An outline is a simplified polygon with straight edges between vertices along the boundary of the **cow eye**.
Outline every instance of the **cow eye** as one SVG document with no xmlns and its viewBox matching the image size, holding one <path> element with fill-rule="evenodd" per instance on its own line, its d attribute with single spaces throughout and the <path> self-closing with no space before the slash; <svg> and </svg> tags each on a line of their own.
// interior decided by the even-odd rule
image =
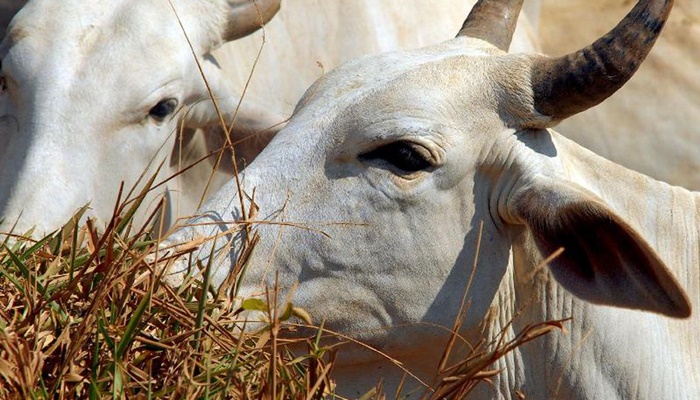
<svg viewBox="0 0 700 400">
<path fill-rule="evenodd" d="M 173 98 L 169 98 L 160 101 L 153 107 L 149 110 L 149 115 L 154 119 L 159 122 L 164 120 L 168 116 L 174 112 L 178 105 L 178 100 Z"/>
<path fill-rule="evenodd" d="M 403 171 L 408 172 L 415 172 L 427 169 L 433 165 L 429 159 L 429 154 L 427 150 L 421 146 L 410 142 L 400 141 L 387 144 L 366 153 L 361 154 L 359 157 L 364 160 L 382 160 Z"/>
</svg>

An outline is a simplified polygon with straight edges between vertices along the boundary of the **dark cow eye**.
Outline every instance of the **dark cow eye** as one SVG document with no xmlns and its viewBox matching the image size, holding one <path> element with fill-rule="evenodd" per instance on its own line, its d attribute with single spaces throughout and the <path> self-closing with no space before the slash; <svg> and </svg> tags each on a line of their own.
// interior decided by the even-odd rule
<svg viewBox="0 0 700 400">
<path fill-rule="evenodd" d="M 360 159 L 367 160 L 383 160 L 395 167 L 406 172 L 415 172 L 429 168 L 433 165 L 426 156 L 427 150 L 414 143 L 400 141 L 384 145 L 374 150 L 360 155 Z"/>
<path fill-rule="evenodd" d="M 149 114 L 151 117 L 158 121 L 163 121 L 166 117 L 170 115 L 174 112 L 178 105 L 178 100 L 173 98 L 169 98 L 159 101 L 155 106 L 150 109 Z"/>
</svg>

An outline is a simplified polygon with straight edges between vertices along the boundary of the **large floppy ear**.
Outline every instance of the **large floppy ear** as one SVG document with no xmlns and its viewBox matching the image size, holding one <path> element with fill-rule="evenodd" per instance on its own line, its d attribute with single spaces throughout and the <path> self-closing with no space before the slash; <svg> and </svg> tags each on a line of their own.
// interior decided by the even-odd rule
<svg viewBox="0 0 700 400">
<path fill-rule="evenodd" d="M 206 134 L 206 144 L 208 152 L 216 151 L 224 146 L 229 142 L 235 146 L 237 159 L 245 165 L 251 162 L 286 124 L 286 118 L 279 114 L 245 99 L 238 104 L 240 98 L 233 96 L 218 98 L 219 109 L 229 132 L 224 133 L 220 117 L 211 100 L 204 100 L 192 106 L 184 119 L 184 127 L 191 129 L 202 129 Z M 233 166 L 228 164 L 229 157 L 225 157 L 226 162 L 222 166 L 226 172 L 234 172 Z"/>
<path fill-rule="evenodd" d="M 222 118 L 227 127 L 229 141 L 237 147 L 236 153 L 238 158 L 250 163 L 276 134 L 281 129 L 285 126 L 288 117 L 258 103 L 250 97 L 242 98 L 237 95 L 240 91 L 233 88 L 229 80 L 223 73 L 213 56 L 207 55 L 201 64 L 203 74 L 206 78 L 206 85 L 203 79 L 198 79 L 194 97 L 186 100 L 189 105 L 184 114 L 182 123 L 185 128 L 193 130 L 202 129 L 207 133 L 207 144 L 209 152 L 217 150 L 227 142 L 222 125 Z"/>
<path fill-rule="evenodd" d="M 514 191 L 508 202 L 509 213 L 527 225 L 537 246 L 545 258 L 561 248 L 565 250 L 549 264 L 550 270 L 557 281 L 575 296 L 593 303 L 650 311 L 678 318 L 685 318 L 691 315 L 691 305 L 685 293 L 658 255 L 637 232 L 598 197 L 573 183 L 539 176 L 529 179 L 528 183 Z"/>
</svg>

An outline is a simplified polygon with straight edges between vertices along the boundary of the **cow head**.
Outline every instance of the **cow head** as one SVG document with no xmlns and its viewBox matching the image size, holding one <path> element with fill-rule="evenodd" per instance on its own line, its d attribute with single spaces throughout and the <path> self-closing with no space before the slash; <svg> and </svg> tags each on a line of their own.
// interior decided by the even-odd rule
<svg viewBox="0 0 700 400">
<path fill-rule="evenodd" d="M 66 1 L 34 0 L 25 5 L 14 18 L 0 49 L 2 65 L 0 95 L 0 220 L 0 231 L 5 231 L 19 219 L 16 231 L 22 232 L 35 224 L 40 233 L 56 229 L 80 207 L 90 202 L 93 214 L 104 220 L 111 215 L 120 182 L 124 181 L 127 188 L 135 184 L 142 174 L 149 176 L 173 149 L 178 123 L 188 109 L 186 127 L 195 128 L 218 120 L 209 100 L 210 93 L 202 78 L 196 56 L 212 91 L 225 113 L 233 112 L 237 103 L 209 52 L 223 43 L 245 35 L 259 28 L 279 10 L 279 0 L 253 0 L 172 1 L 162 0 L 104 1 Z M 163 168 L 160 179 L 174 171 Z"/>
<path fill-rule="evenodd" d="M 505 276 L 513 268 L 531 273 L 541 261 L 562 246 L 566 251 L 549 264 L 558 283 L 588 302 L 648 310 L 682 318 L 691 312 L 688 299 L 652 248 L 597 195 L 577 183 L 576 169 L 558 154 L 558 135 L 546 129 L 560 120 L 601 102 L 630 78 L 651 47 L 670 9 L 670 2 L 642 0 L 615 29 L 589 47 L 561 58 L 505 54 L 520 1 L 484 2 L 478 3 L 457 38 L 436 46 L 408 52 L 389 53 L 344 64 L 315 83 L 302 98 L 290 122 L 250 166 L 209 200 L 195 219 L 168 239 L 166 246 L 211 238 L 194 256 L 181 259 L 171 268 L 170 282 L 177 283 L 187 273 L 200 274 L 192 259 L 198 258 L 215 266 L 212 283 L 221 285 L 256 236 L 260 239 L 247 261 L 238 293 L 244 297 L 262 293 L 276 283 L 282 291 L 298 285 L 290 299 L 332 330 L 349 333 L 390 350 L 425 349 L 426 332 L 443 332 L 433 326 L 452 326 L 476 259 L 477 269 L 472 281 L 467 326 L 475 326 L 494 303 Z"/>
</svg>

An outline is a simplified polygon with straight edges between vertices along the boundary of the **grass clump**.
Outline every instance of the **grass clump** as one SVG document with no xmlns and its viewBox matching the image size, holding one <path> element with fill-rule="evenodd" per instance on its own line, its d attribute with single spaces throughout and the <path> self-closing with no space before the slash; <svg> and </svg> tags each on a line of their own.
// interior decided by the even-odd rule
<svg viewBox="0 0 700 400">
<path fill-rule="evenodd" d="M 286 348 L 289 341 L 282 342 L 275 335 L 277 327 L 290 315 L 282 315 L 259 332 L 252 334 L 240 332 L 236 315 L 242 311 L 227 300 L 209 300 L 204 290 L 194 281 L 176 291 L 160 282 L 160 277 L 147 260 L 155 247 L 146 229 L 136 230 L 116 216 L 102 233 L 89 220 L 83 225 L 76 224 L 85 210 L 81 210 L 62 230 L 37 241 L 29 239 L 27 235 L 0 235 L 0 399 L 165 398 L 317 398 L 329 387 L 327 350 L 320 346 L 319 338 L 297 339 L 311 350 L 303 357 L 293 358 Z M 261 307 L 258 302 L 247 302 L 246 307 Z"/>
<path fill-rule="evenodd" d="M 0 234 L 0 399 L 161 399 L 309 399 L 334 398 L 332 372 L 338 345 L 346 341 L 321 327 L 312 327 L 304 312 L 288 304 L 274 312 L 267 304 L 277 304 L 277 292 L 268 293 L 268 301 L 253 299 L 236 302 L 226 296 L 212 297 L 196 280 L 188 280 L 178 290 L 163 284 L 152 260 L 156 244 L 145 227 L 136 230 L 130 221 L 140 203 L 123 202 L 116 208 L 115 215 L 104 230 L 97 229 L 91 220 L 78 224 L 87 208 L 82 209 L 59 231 L 38 240 L 30 240 L 31 231 L 22 235 Z M 506 341 L 505 333 L 495 342 L 478 344 L 467 358 L 451 366 L 442 364 L 437 387 L 425 392 L 424 398 L 463 398 L 480 382 L 487 381 L 498 372 L 488 369 L 496 360 L 521 345 L 561 327 L 562 320 L 529 327 L 514 338 Z M 240 314 L 246 310 L 264 312 L 269 322 L 255 333 L 242 332 Z M 300 326 L 316 334 L 291 339 L 280 331 L 296 329 Z M 393 398 L 392 394 L 384 395 L 380 386 L 362 398 Z M 445 361 L 450 356 L 453 339 L 445 352 Z M 293 317 L 307 322 L 303 324 L 291 323 Z M 459 331 L 459 320 L 452 330 Z"/>
</svg>

